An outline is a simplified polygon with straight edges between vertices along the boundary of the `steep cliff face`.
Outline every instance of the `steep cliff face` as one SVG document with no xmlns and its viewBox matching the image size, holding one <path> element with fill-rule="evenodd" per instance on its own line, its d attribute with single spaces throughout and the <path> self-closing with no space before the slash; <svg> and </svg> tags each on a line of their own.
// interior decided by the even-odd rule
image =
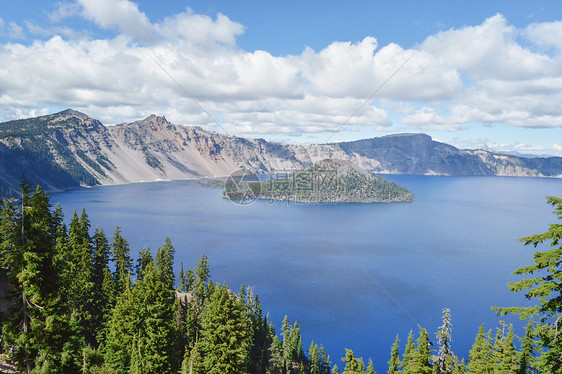
<svg viewBox="0 0 562 374">
<path fill-rule="evenodd" d="M 402 134 L 342 143 L 303 146 L 268 142 L 262 139 L 248 139 L 205 131 L 201 127 L 173 125 L 164 118 L 153 115 L 132 123 L 106 127 L 96 120 L 74 110 L 67 110 L 56 114 L 0 124 L 0 195 L 4 196 L 16 190 L 23 173 L 34 183 L 39 183 L 49 190 L 60 190 L 84 185 L 111 184 L 197 177 L 225 176 L 242 166 L 263 173 L 281 170 L 304 169 L 321 160 L 328 159 L 347 160 L 370 172 L 412 174 L 530 176 L 562 177 L 562 158 L 524 158 L 496 154 L 481 150 L 461 150 L 449 145 L 434 141 L 426 134 Z"/>
</svg>

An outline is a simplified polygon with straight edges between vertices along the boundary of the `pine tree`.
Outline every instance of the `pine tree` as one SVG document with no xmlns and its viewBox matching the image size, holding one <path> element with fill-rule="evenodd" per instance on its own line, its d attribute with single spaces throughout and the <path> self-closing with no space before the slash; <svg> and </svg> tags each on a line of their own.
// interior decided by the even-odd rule
<svg viewBox="0 0 562 374">
<path fill-rule="evenodd" d="M 398 348 L 399 350 L 399 336 L 397 335 L 391 349 L 391 354 L 390 359 L 388 362 L 389 368 L 387 373 L 390 374 L 394 374 L 399 372 L 399 369 L 401 364 L 400 362 Z"/>
<path fill-rule="evenodd" d="M 113 256 L 115 267 L 114 277 L 116 284 L 116 289 L 117 293 L 122 293 L 126 288 L 130 286 L 130 279 L 132 272 L 132 260 L 130 256 L 130 249 L 127 241 L 122 237 L 120 228 L 118 225 L 113 235 L 113 241 L 112 245 L 113 251 Z"/>
<path fill-rule="evenodd" d="M 415 355 L 415 347 L 413 339 L 413 333 L 411 329 L 408 335 L 406 346 L 405 349 L 403 356 L 403 359 L 401 363 L 402 372 L 406 372 L 406 373 L 410 371 L 410 365 Z"/>
<path fill-rule="evenodd" d="M 245 373 L 246 369 L 245 364 L 248 361 L 246 356 L 248 351 L 247 342 L 247 331 L 244 329 L 245 323 L 242 318 L 242 307 L 240 302 L 232 295 L 229 292 L 224 285 L 218 284 L 210 296 L 209 302 L 206 306 L 202 317 L 201 344 L 203 355 L 203 361 L 206 373 L 210 374 L 231 373 Z"/>
<path fill-rule="evenodd" d="M 368 373 L 366 374 L 376 374 L 376 373 L 373 366 L 373 362 L 371 358 L 370 357 L 366 372 Z"/>
<path fill-rule="evenodd" d="M 108 330 L 105 345 L 105 349 L 104 360 L 110 372 L 123 373 L 129 372 L 131 360 L 133 343 L 133 326 L 135 318 L 134 310 L 135 306 L 134 294 L 131 288 L 128 284 L 123 292 L 119 294 L 108 325 Z"/>
<path fill-rule="evenodd" d="M 320 356 L 320 352 L 318 346 L 312 341 L 308 351 L 309 361 L 310 359 L 309 370 L 310 374 L 321 374 L 320 361 L 321 360 Z"/>
<path fill-rule="evenodd" d="M 269 354 L 270 358 L 269 363 L 269 372 L 272 374 L 280 374 L 285 372 L 285 360 L 283 356 L 283 351 L 281 342 L 277 336 L 274 331 L 270 333 L 271 339 L 271 343 L 269 349 Z M 273 330 L 273 326 L 271 326 L 269 331 Z"/>
<path fill-rule="evenodd" d="M 48 196 L 38 187 L 33 195 L 26 185 L 22 183 L 22 197 L 19 212 L 13 201 L 5 201 L 0 214 L 0 264 L 8 270 L 8 280 L 11 286 L 11 312 L 8 318 L 8 325 L 10 333 L 5 336 L 6 343 L 13 346 L 12 359 L 16 361 L 21 371 L 42 373 L 56 370 L 60 372 L 72 372 L 78 368 L 78 358 L 83 342 L 79 336 L 80 330 L 75 318 L 71 318 L 64 309 L 65 303 L 61 301 L 66 293 L 59 272 L 59 262 L 57 250 L 62 214 L 59 208 L 56 216 L 52 213 Z"/>
<path fill-rule="evenodd" d="M 290 361 L 289 368 L 290 372 L 298 373 L 303 370 L 306 365 L 306 358 L 304 354 L 303 342 L 302 337 L 300 331 L 300 327 L 296 320 L 289 334 L 289 363 Z"/>
<path fill-rule="evenodd" d="M 536 248 L 539 244 L 550 243 L 551 249 L 543 251 L 536 251 L 534 255 L 534 263 L 515 270 L 513 274 L 530 276 L 526 279 L 508 283 L 511 292 L 519 292 L 524 291 L 527 299 L 537 299 L 538 304 L 530 307 L 493 308 L 501 314 L 512 313 L 518 314 L 523 319 L 535 315 L 540 316 L 539 325 L 536 331 L 540 334 L 541 344 L 544 348 L 538 361 L 542 372 L 557 373 L 562 373 L 562 346 L 559 342 L 559 332 L 562 328 L 562 299 L 560 295 L 562 291 L 562 271 L 560 267 L 562 260 L 562 223 L 550 224 L 548 231 L 544 233 L 530 236 L 520 239 L 526 246 L 531 244 Z M 554 207 L 554 214 L 562 221 L 562 198 L 547 196 L 547 202 Z"/>
<path fill-rule="evenodd" d="M 176 350 L 177 327 L 175 317 L 177 305 L 174 290 L 170 287 L 169 280 L 161 275 L 169 271 L 167 262 L 162 262 L 156 267 L 150 262 L 143 273 L 143 278 L 139 281 L 133 292 L 134 297 L 131 353 L 131 371 L 138 367 L 139 373 L 170 373 L 179 370 L 181 357 Z M 166 248 L 161 252 L 168 252 Z"/>
<path fill-rule="evenodd" d="M 93 240 L 94 245 L 93 262 L 93 275 L 92 273 L 93 289 L 92 322 L 92 328 L 97 344 L 100 343 L 105 335 L 104 329 L 109 320 L 112 307 L 113 307 L 115 298 L 113 280 L 109 267 L 110 253 L 110 247 L 103 230 L 96 228 Z"/>
<path fill-rule="evenodd" d="M 467 372 L 475 374 L 493 374 L 495 367 L 493 359 L 492 347 L 490 341 L 490 333 L 485 334 L 483 323 L 480 327 L 474 343 L 469 353 L 470 358 L 467 367 Z"/>
<path fill-rule="evenodd" d="M 154 262 L 154 260 L 150 252 L 150 248 L 147 247 L 146 249 L 139 254 L 135 268 L 135 272 L 137 280 L 141 280 L 143 277 L 143 272 L 145 271 L 149 264 Z"/>
<path fill-rule="evenodd" d="M 346 348 L 346 356 L 340 360 L 345 363 L 344 372 L 343 370 L 342 374 L 365 374 L 365 367 L 362 358 L 355 358 L 352 350 Z"/>
<path fill-rule="evenodd" d="M 178 277 L 179 279 L 179 290 L 183 292 L 187 292 L 187 283 L 183 267 L 183 262 L 180 262 L 180 272 Z"/>
<path fill-rule="evenodd" d="M 67 281 L 71 284 L 70 291 L 71 298 L 70 299 L 72 309 L 76 311 L 88 345 L 97 346 L 96 335 L 98 327 L 94 315 L 96 308 L 93 260 L 93 251 L 92 240 L 89 233 L 90 225 L 89 219 L 84 209 L 80 217 L 75 212 L 69 228 L 69 240 L 68 245 L 71 251 L 70 264 L 71 274 L 71 279 Z"/>
<path fill-rule="evenodd" d="M 419 337 L 416 342 L 416 349 L 412 353 L 408 362 L 408 366 L 404 369 L 409 373 L 414 374 L 427 374 L 432 373 L 433 369 L 430 361 L 431 359 L 431 351 L 430 347 L 429 336 L 426 330 L 419 325 Z"/>
<path fill-rule="evenodd" d="M 326 351 L 323 345 L 321 345 L 320 348 L 320 359 L 321 357 L 320 364 L 320 370 L 322 374 L 330 374 L 331 370 L 330 369 L 331 365 L 329 356 Z"/>
<path fill-rule="evenodd" d="M 289 339 L 291 327 L 289 321 L 288 315 L 285 315 L 283 321 L 282 320 L 281 333 L 282 352 L 284 371 L 288 372 L 291 365 L 290 339 Z"/>
<path fill-rule="evenodd" d="M 526 374 L 532 372 L 535 360 L 534 359 L 535 350 L 534 331 L 534 327 L 532 319 L 530 318 L 527 325 L 525 329 L 525 335 L 521 342 L 521 352 L 518 365 L 518 374 Z"/>
<path fill-rule="evenodd" d="M 449 374 L 454 372 L 455 368 L 459 367 L 460 365 L 458 358 L 453 352 L 451 348 L 452 335 L 452 327 L 450 311 L 447 307 L 443 311 L 443 323 L 440 327 L 437 333 L 437 342 L 439 346 L 438 355 L 436 359 L 436 374 Z"/>
<path fill-rule="evenodd" d="M 497 332 L 494 344 L 492 348 L 494 352 L 495 360 L 495 373 L 516 374 L 518 369 L 517 360 L 517 356 L 514 345 L 514 338 L 513 325 L 509 325 L 507 334 L 505 333 L 506 323 L 501 321 L 502 328 L 497 328 Z"/>
<path fill-rule="evenodd" d="M 175 277 L 173 269 L 173 262 L 175 253 L 175 249 L 173 246 L 169 237 L 166 237 L 164 246 L 163 246 L 158 250 L 155 258 L 155 262 L 158 274 L 161 279 L 165 284 L 168 289 L 175 289 Z"/>
</svg>

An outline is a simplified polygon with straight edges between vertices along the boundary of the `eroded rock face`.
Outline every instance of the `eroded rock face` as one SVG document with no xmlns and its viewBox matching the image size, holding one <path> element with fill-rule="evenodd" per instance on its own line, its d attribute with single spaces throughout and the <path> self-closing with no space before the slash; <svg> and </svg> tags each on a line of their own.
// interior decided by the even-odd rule
<svg viewBox="0 0 562 374">
<path fill-rule="evenodd" d="M 370 172 L 405 174 L 527 176 L 562 177 L 562 158 L 556 157 L 531 159 L 496 154 L 481 150 L 461 150 L 447 144 L 436 142 L 426 134 L 401 134 L 334 144 L 306 145 L 294 145 L 268 142 L 262 139 L 248 139 L 211 132 L 196 126 L 174 125 L 163 117 L 153 115 L 132 123 L 106 127 L 98 121 L 74 110 L 66 110 L 56 114 L 0 124 L 0 194 L 5 195 L 9 189 L 16 189 L 23 173 L 35 183 L 39 183 L 49 190 L 59 190 L 83 185 L 112 184 L 196 177 L 226 176 L 242 166 L 258 173 L 269 173 L 281 170 L 299 170 L 325 159 L 346 160 Z"/>
</svg>

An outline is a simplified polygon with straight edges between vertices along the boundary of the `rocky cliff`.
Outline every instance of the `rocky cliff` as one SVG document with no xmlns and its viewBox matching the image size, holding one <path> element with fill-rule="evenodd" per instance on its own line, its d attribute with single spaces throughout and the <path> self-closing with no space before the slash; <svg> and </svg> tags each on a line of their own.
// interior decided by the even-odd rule
<svg viewBox="0 0 562 374">
<path fill-rule="evenodd" d="M 279 170 L 303 169 L 323 159 L 336 159 L 347 160 L 370 172 L 385 173 L 453 175 L 542 176 L 562 177 L 562 157 L 524 158 L 496 154 L 481 150 L 461 150 L 449 145 L 435 141 L 425 134 L 402 134 L 342 143 L 303 146 L 268 142 L 262 139 L 248 139 L 211 132 L 198 127 L 171 124 L 165 118 L 152 115 L 140 121 L 108 127 L 82 113 L 72 110 L 67 110 L 52 115 L 0 123 L 0 194 L 7 195 L 16 190 L 23 173 L 34 183 L 39 183 L 49 190 L 60 190 L 84 185 L 88 186 L 197 177 L 226 176 L 241 166 L 263 173 Z"/>
</svg>

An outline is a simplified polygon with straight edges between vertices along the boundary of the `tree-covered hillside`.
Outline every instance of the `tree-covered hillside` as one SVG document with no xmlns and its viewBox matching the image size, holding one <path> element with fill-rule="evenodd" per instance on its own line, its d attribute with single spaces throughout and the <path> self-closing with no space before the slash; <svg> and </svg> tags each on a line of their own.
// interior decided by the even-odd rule
<svg viewBox="0 0 562 374">
<path fill-rule="evenodd" d="M 351 202 L 361 203 L 384 202 L 413 202 L 413 194 L 405 188 L 393 182 L 389 182 L 382 177 L 365 171 L 354 165 L 349 161 L 337 160 L 321 160 L 305 170 L 274 174 L 271 179 L 261 184 L 259 198 L 283 201 L 293 201 L 307 203 L 328 203 Z"/>
<path fill-rule="evenodd" d="M 174 247 L 168 238 L 155 253 L 147 248 L 135 259 L 131 258 L 129 245 L 118 227 L 109 239 L 102 229 L 92 228 L 87 213 L 75 214 L 67 228 L 60 206 L 51 207 L 48 197 L 39 186 L 33 194 L 29 188 L 23 188 L 23 200 L 5 200 L 0 213 L 0 266 L 7 273 L 8 291 L 3 295 L 9 308 L 1 317 L 1 354 L 16 365 L 20 373 L 175 373 L 374 374 L 374 362 L 355 356 L 351 349 L 346 349 L 341 359 L 332 358 L 321 345 L 304 343 L 299 325 L 285 317 L 278 332 L 263 311 L 258 297 L 251 288 L 241 287 L 237 294 L 224 284 L 213 282 L 207 257 L 203 255 L 193 268 L 185 270 L 181 263 L 178 277 L 174 273 Z M 373 352 L 376 358 L 388 355 L 388 373 L 489 373 L 562 373 L 560 326 L 562 307 L 560 265 L 562 261 L 562 224 L 553 224 L 546 233 L 522 239 L 529 244 L 551 243 L 551 249 L 535 253 L 535 263 L 515 272 L 532 277 L 510 285 L 513 291 L 526 290 L 528 298 L 537 298 L 538 304 L 531 308 L 502 308 L 501 313 L 517 312 L 530 320 L 521 337 L 517 337 L 512 326 L 502 322 L 493 330 L 480 327 L 467 360 L 457 357 L 452 348 L 452 318 L 448 309 L 444 309 L 442 326 L 433 334 L 420 326 L 416 338 L 412 331 L 402 346 L 399 336 L 388 352 Z M 558 216 L 562 219 L 562 199 L 549 198 Z"/>
</svg>

